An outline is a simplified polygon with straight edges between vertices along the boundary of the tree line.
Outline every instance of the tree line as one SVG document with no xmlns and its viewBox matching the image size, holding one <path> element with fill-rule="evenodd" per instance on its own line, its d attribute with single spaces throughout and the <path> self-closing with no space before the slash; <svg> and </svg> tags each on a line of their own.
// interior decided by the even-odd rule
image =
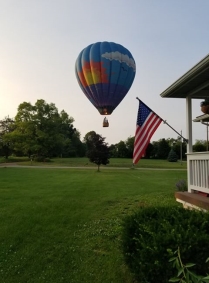
<svg viewBox="0 0 209 283">
<path fill-rule="evenodd" d="M 86 133 L 82 142 L 80 133 L 73 125 L 74 119 L 63 110 L 60 113 L 54 103 L 47 104 L 42 98 L 33 105 L 28 102 L 21 103 L 18 107 L 16 116 L 14 118 L 6 117 L 0 121 L 0 156 L 7 158 L 11 155 L 20 156 L 26 156 L 41 160 L 45 158 L 60 157 L 81 157 L 89 155 L 93 148 L 93 144 L 97 142 L 99 147 L 107 153 L 106 149 L 104 149 L 103 144 L 108 150 L 108 156 L 118 158 L 132 158 L 134 146 L 134 136 L 129 137 L 125 140 L 109 146 L 105 141 L 105 139 L 93 131 Z M 182 143 L 181 138 L 177 137 L 176 139 L 170 138 L 166 139 L 162 138 L 149 144 L 143 158 L 167 159 L 171 149 L 175 152 L 178 158 L 186 159 L 186 143 Z M 204 151 L 208 150 L 208 145 L 206 141 L 198 140 L 193 146 L 193 151 Z"/>
</svg>

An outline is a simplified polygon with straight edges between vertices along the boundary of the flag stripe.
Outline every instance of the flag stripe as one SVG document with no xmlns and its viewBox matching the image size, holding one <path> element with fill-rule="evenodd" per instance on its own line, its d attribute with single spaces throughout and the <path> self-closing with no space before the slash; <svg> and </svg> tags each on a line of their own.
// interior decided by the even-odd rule
<svg viewBox="0 0 209 283">
<path fill-rule="evenodd" d="M 149 143 L 151 138 L 155 131 L 158 125 L 156 125 L 156 127 L 152 130 L 147 137 L 146 136 L 144 141 L 143 139 L 143 143 L 140 146 L 140 147 L 137 151 L 134 157 L 134 163 L 137 163 L 138 161 L 145 152 L 146 149 Z"/>
<path fill-rule="evenodd" d="M 145 152 L 146 149 L 149 143 L 152 136 L 162 121 L 162 119 L 147 106 L 141 101 L 139 101 L 139 107 L 137 119 L 137 124 L 136 128 L 134 146 L 133 159 L 133 163 L 136 164 Z"/>
<path fill-rule="evenodd" d="M 137 136 L 136 134 L 137 138 L 135 139 L 135 144 L 136 148 L 135 150 L 139 149 L 138 148 L 138 145 L 143 145 L 144 138 L 147 138 L 149 136 L 151 139 L 150 132 L 151 132 L 155 133 L 152 131 L 153 127 L 155 131 L 156 122 L 157 123 L 162 121 L 159 121 L 158 117 L 152 117 L 156 120 L 152 121 L 151 120 L 152 124 L 150 122 L 146 129 L 145 130 L 142 126 L 142 128 L 137 127 Z M 138 138 L 139 136 L 140 138 L 139 140 Z"/>
<path fill-rule="evenodd" d="M 149 129 L 152 125 L 154 123 L 155 115 L 154 115 L 151 113 L 148 117 L 145 122 L 140 129 L 141 129 L 141 130 L 137 132 L 137 134 L 135 138 L 135 142 L 137 143 L 141 141 L 146 134 L 148 133 Z M 139 139 L 140 137 L 140 141 Z M 143 135 L 140 135 L 141 134 Z"/>
<path fill-rule="evenodd" d="M 138 143 L 136 146 L 136 153 L 134 155 L 134 164 L 136 164 L 142 156 L 144 153 L 149 143 L 152 136 L 160 124 L 161 122 L 162 121 L 158 119 L 155 124 L 152 128 L 152 129 L 144 139 L 143 138 L 142 144 Z M 139 130 L 140 132 L 140 129 Z"/>
</svg>

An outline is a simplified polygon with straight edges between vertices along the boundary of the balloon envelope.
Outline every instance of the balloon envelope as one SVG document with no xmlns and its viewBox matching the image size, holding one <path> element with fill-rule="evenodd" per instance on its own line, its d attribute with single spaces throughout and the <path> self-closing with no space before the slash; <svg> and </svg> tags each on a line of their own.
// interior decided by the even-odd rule
<svg viewBox="0 0 209 283">
<path fill-rule="evenodd" d="M 110 115 L 123 99 L 129 90 L 133 82 L 136 71 L 136 67 L 134 59 L 131 53 L 124 47 L 122 45 L 111 42 L 98 42 L 88 46 L 80 52 L 75 65 L 75 71 L 78 82 L 85 95 L 98 110 L 101 115 Z"/>
</svg>

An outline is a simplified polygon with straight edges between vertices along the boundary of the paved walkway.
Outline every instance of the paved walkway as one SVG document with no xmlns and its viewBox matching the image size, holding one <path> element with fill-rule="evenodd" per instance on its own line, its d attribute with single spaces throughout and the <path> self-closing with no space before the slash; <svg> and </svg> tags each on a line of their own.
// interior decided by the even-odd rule
<svg viewBox="0 0 209 283">
<path fill-rule="evenodd" d="M 31 168 L 54 169 L 96 169 L 97 171 L 97 166 L 90 166 L 92 167 L 86 166 L 61 166 L 37 165 L 21 165 L 13 163 L 1 163 L 0 165 L 0 169 L 1 167 L 6 168 Z M 133 169 L 140 170 L 166 170 L 177 171 L 181 170 L 185 171 L 188 169 L 180 168 L 141 168 L 123 167 L 115 167 L 104 166 L 100 167 L 101 170 L 106 169 L 114 170 L 112 169 L 121 170 Z"/>
</svg>

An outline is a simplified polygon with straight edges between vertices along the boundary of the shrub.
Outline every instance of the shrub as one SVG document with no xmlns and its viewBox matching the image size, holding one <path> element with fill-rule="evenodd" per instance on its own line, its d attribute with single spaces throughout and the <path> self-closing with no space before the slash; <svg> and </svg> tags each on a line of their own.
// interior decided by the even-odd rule
<svg viewBox="0 0 209 283">
<path fill-rule="evenodd" d="M 209 214 L 204 212 L 187 210 L 181 207 L 174 206 L 172 207 L 152 207 L 142 208 L 134 214 L 126 217 L 123 224 L 122 245 L 126 263 L 137 279 L 141 283 L 155 283 L 153 282 L 167 283 L 169 279 L 175 276 L 176 272 L 169 261 L 170 257 L 170 250 L 174 251 L 180 248 L 183 262 L 193 262 L 197 264 L 193 267 L 196 274 L 207 274 L 209 271 L 208 265 L 205 261 L 209 254 Z"/>
<path fill-rule="evenodd" d="M 181 192 L 186 191 L 188 190 L 188 186 L 186 181 L 183 179 L 181 180 L 179 180 L 176 184 L 176 190 L 179 191 L 183 191 Z"/>
<path fill-rule="evenodd" d="M 176 153 L 173 149 L 171 149 L 168 155 L 168 158 L 167 158 L 169 162 L 177 162 L 178 161 L 178 157 Z"/>
</svg>

